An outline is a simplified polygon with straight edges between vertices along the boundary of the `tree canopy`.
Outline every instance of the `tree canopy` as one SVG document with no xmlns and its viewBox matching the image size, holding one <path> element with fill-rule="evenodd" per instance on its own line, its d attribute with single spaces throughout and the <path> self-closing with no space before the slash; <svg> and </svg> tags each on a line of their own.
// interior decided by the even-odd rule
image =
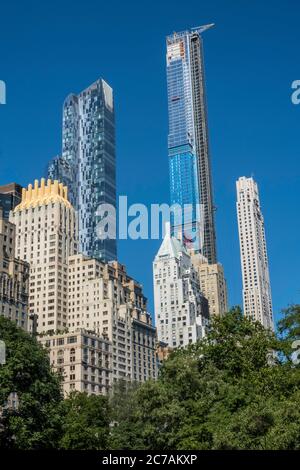
<svg viewBox="0 0 300 470">
<path fill-rule="evenodd" d="M 35 339 L 7 319 L 0 315 L 0 339 L 6 343 L 6 364 L 0 367 L 0 447 L 13 447 L 21 449 L 33 449 L 43 447 L 55 447 L 57 443 L 57 435 L 60 425 L 60 419 L 58 408 L 62 398 L 60 378 L 51 371 L 47 352 Z M 15 409 L 6 406 L 11 394 L 16 394 L 19 407 Z"/>
<path fill-rule="evenodd" d="M 299 368 L 281 358 L 282 344 L 273 333 L 266 331 L 259 323 L 255 323 L 243 317 L 240 309 L 235 308 L 224 317 L 214 319 L 208 336 L 203 340 L 186 348 L 175 351 L 164 364 L 158 382 L 147 382 L 132 393 L 128 399 L 135 404 L 130 414 L 113 428 L 113 441 L 115 448 L 130 449 L 180 450 L 187 449 L 300 449 L 300 372 Z M 129 436 L 123 430 L 131 429 Z"/>
<path fill-rule="evenodd" d="M 185 348 L 175 350 L 163 364 L 157 381 L 149 381 L 142 384 L 120 382 L 109 397 L 73 393 L 66 400 L 62 399 L 60 378 L 51 371 L 47 353 L 35 340 L 4 318 L 0 316 L 0 339 L 5 340 L 7 351 L 7 363 L 0 368 L 0 447 L 27 449 L 50 448 L 67 449 L 174 450 L 239 449 L 300 449 L 300 366 L 293 358 L 293 341 L 300 339 L 300 306 L 294 305 L 285 310 L 278 327 L 278 335 L 264 329 L 261 324 L 246 319 L 239 308 L 234 308 L 222 318 L 214 318 L 206 338 Z M 11 392 L 17 392 L 19 405 L 16 410 L 5 407 L 7 398 Z"/>
</svg>

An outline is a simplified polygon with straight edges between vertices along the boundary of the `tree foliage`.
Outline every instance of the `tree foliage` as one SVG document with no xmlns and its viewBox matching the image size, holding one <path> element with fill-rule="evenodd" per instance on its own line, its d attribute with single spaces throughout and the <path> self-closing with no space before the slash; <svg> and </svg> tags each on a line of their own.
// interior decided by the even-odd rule
<svg viewBox="0 0 300 470">
<path fill-rule="evenodd" d="M 44 447 L 55 447 L 57 443 L 57 433 L 59 432 L 60 420 L 58 405 L 62 399 L 60 381 L 59 377 L 51 371 L 47 352 L 42 347 L 35 339 L 26 333 L 9 320 L 0 315 L 0 339 L 4 341 L 6 346 L 6 364 L 0 367 L 0 447 L 13 447 L 21 449 L 34 449 Z M 18 403 L 17 410 L 7 406 L 7 401 L 13 393 L 17 395 Z"/>
<path fill-rule="evenodd" d="M 292 360 L 292 342 L 300 338 L 300 306 L 295 305 L 285 310 L 278 328 L 279 336 L 265 330 L 260 324 L 244 318 L 239 308 L 235 308 L 222 318 L 215 318 L 205 339 L 188 347 L 174 351 L 164 363 L 157 381 L 149 381 L 141 385 L 122 382 L 115 386 L 111 397 L 88 396 L 84 393 L 73 393 L 66 400 L 62 399 L 60 378 L 51 371 L 47 354 L 36 341 L 9 321 L 0 316 L 0 338 L 5 341 L 7 349 L 7 364 L 0 367 L 0 447 L 23 449 L 55 448 L 64 449 L 177 450 L 234 449 L 300 449 L 300 366 Z M 8 409 L 5 405 L 8 395 L 16 391 L 20 403 L 16 410 Z"/>
<path fill-rule="evenodd" d="M 109 429 L 110 417 L 108 406 L 108 400 L 105 396 L 88 395 L 84 393 L 73 392 L 62 404 L 62 417 L 63 415 L 62 436 L 58 446 L 62 449 L 83 450 L 104 450 L 108 448 Z"/>
<path fill-rule="evenodd" d="M 286 356 L 290 360 L 292 360 L 293 353 L 295 352 L 294 346 L 296 341 L 300 341 L 300 305 L 292 305 L 282 311 L 282 317 L 278 324 L 278 330 L 280 337 L 282 341 L 282 348 Z"/>
<path fill-rule="evenodd" d="M 184 349 L 176 350 L 164 364 L 158 382 L 146 382 L 128 399 L 135 404 L 126 421 L 113 428 L 113 445 L 119 449 L 154 449 L 158 450 L 207 449 L 300 449 L 300 391 L 300 372 L 299 368 L 281 358 L 282 344 L 273 334 L 267 331 L 258 323 L 251 322 L 242 316 L 240 309 L 235 308 L 223 318 L 216 318 L 206 339 Z M 132 430 L 128 439 L 124 433 L 126 428 Z"/>
</svg>

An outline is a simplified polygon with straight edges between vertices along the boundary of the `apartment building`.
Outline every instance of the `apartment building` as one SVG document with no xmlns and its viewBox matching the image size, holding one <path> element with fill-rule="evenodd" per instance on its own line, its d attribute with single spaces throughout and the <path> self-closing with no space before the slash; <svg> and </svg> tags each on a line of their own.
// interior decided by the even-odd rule
<svg viewBox="0 0 300 470">
<path fill-rule="evenodd" d="M 154 302 L 155 306 L 155 314 L 157 329 L 158 341 L 162 341 L 172 348 L 183 346 L 193 343 L 205 336 L 209 318 L 208 305 L 207 301 L 201 292 L 198 276 L 191 262 L 191 258 L 183 244 L 177 239 L 171 235 L 170 225 L 166 223 L 166 234 L 153 263 Z"/>
<path fill-rule="evenodd" d="M 260 322 L 268 329 L 274 329 L 272 302 L 268 260 L 266 242 L 264 220 L 261 208 L 257 183 L 252 178 L 240 177 L 236 184 L 237 190 L 237 211 L 241 260 L 241 265 L 243 285 L 243 294 L 244 314 L 249 317 Z"/>
<path fill-rule="evenodd" d="M 72 332 L 52 335 L 40 336 L 39 341 L 48 349 L 51 366 L 62 376 L 63 382 L 63 392 L 66 397 L 73 391 L 85 392 L 89 394 L 108 394 L 112 383 L 112 359 L 111 342 L 105 339 L 83 329 L 79 329 Z"/>
<path fill-rule="evenodd" d="M 156 377 L 155 338 L 156 330 L 152 324 L 151 317 L 147 310 L 147 302 L 140 285 L 126 273 L 125 266 L 117 262 L 103 263 L 101 261 L 78 254 L 69 257 L 68 312 L 68 322 L 70 329 L 84 328 L 100 335 L 112 342 L 112 358 L 113 380 L 135 380 L 143 382 L 148 379 Z"/>
<path fill-rule="evenodd" d="M 199 253 L 191 252 L 190 254 L 192 263 L 198 275 L 201 291 L 208 302 L 210 317 L 217 316 L 223 316 L 228 310 L 227 287 L 226 281 L 225 279 L 223 266 L 219 263 L 209 264 L 206 258 Z"/>
<path fill-rule="evenodd" d="M 62 128 L 62 156 L 53 158 L 48 166 L 48 177 L 61 182 L 68 187 L 70 195 L 69 201 L 78 212 L 79 240 L 79 251 L 90 257 L 100 259 L 105 262 L 117 259 L 117 244 L 114 238 L 101 239 L 97 236 L 96 229 L 99 221 L 98 208 L 101 204 L 110 204 L 116 207 L 116 177 L 115 122 L 114 99 L 113 90 L 105 80 L 100 78 L 78 94 L 69 94 L 66 98 L 63 105 Z"/>
<path fill-rule="evenodd" d="M 44 334 L 57 335 L 83 330 L 90 332 L 100 340 L 112 342 L 112 373 L 108 380 L 114 382 L 121 379 L 143 381 L 157 376 L 155 349 L 156 330 L 147 311 L 147 302 L 142 290 L 142 286 L 128 275 L 124 266 L 114 261 L 107 263 L 77 253 L 77 238 L 78 230 L 75 212 L 68 199 L 67 188 L 55 181 L 41 179 L 40 186 L 38 181 L 23 190 L 21 203 L 16 206 L 10 217 L 16 226 L 16 248 L 18 258 L 30 263 L 29 305 L 30 314 L 35 315 L 37 332 L 42 339 Z M 85 376 L 85 363 L 82 361 L 81 368 Z M 101 393 L 101 387 L 97 386 L 95 393 Z M 65 384 L 65 394 L 70 391 Z M 91 387 L 86 391 L 94 393 Z M 62 342 L 65 338 L 55 338 Z M 53 356 L 58 352 L 53 349 Z"/>
<path fill-rule="evenodd" d="M 22 194 L 22 201 L 10 214 L 10 221 L 16 225 L 16 257 L 30 264 L 29 306 L 29 313 L 37 315 L 37 333 L 61 330 L 67 327 L 67 313 L 68 307 L 67 303 L 68 285 L 68 257 L 77 251 L 77 233 L 75 211 L 68 200 L 67 188 L 55 181 L 48 180 L 47 185 L 43 178 L 40 183 L 36 180 L 33 187 L 30 183 L 27 190 L 23 187 Z"/>
<path fill-rule="evenodd" d="M 15 254 L 16 250 L 15 243 L 15 226 L 6 219 L 3 215 L 3 210 L 0 206 L 0 314 L 8 318 L 26 331 L 29 329 L 28 306 L 29 272 L 29 263 L 16 258 Z"/>
</svg>

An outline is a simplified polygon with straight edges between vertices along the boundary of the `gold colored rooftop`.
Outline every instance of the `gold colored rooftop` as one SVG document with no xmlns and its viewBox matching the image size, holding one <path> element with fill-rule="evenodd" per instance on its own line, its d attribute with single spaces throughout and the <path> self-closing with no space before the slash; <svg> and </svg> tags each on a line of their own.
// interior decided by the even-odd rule
<svg viewBox="0 0 300 470">
<path fill-rule="evenodd" d="M 24 188 L 22 190 L 22 199 L 20 204 L 15 207 L 14 212 L 20 211 L 26 209 L 38 206 L 48 205 L 50 203 L 60 202 L 65 204 L 67 207 L 71 207 L 71 204 L 68 200 L 68 188 L 58 181 L 54 180 L 48 179 L 46 185 L 46 180 L 42 177 L 40 184 L 38 180 L 35 180 L 34 185 L 30 184 L 28 185 L 28 189 Z"/>
</svg>

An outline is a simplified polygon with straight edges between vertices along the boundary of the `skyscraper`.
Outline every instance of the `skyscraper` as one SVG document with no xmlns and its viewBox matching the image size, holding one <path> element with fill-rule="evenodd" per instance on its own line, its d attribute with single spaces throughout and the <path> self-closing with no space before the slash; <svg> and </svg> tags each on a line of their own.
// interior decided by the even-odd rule
<svg viewBox="0 0 300 470">
<path fill-rule="evenodd" d="M 170 174 L 171 204 L 193 204 L 193 209 L 185 219 L 184 236 L 189 240 L 195 239 L 194 248 L 201 251 L 210 264 L 216 263 L 216 250 L 214 213 L 208 135 L 204 74 L 203 51 L 201 33 L 214 25 L 206 25 L 182 32 L 173 34 L 167 37 L 167 75 L 169 126 L 168 147 Z M 176 213 L 172 222 L 174 234 L 181 231 L 183 227 L 177 224 Z"/>
<path fill-rule="evenodd" d="M 98 238 L 96 229 L 101 216 L 96 214 L 100 204 L 110 204 L 116 207 L 116 177 L 115 134 L 113 90 L 103 79 L 99 79 L 78 95 L 72 94 L 66 98 L 63 108 L 63 130 L 62 157 L 55 157 L 48 165 L 48 177 L 53 180 L 57 179 L 69 188 L 69 200 L 78 212 L 79 234 L 79 250 L 86 255 L 105 261 L 116 260 L 116 239 L 108 239 L 102 240 Z"/>
<path fill-rule="evenodd" d="M 183 346 L 193 343 L 205 336 L 206 328 L 209 314 L 207 301 L 201 293 L 198 276 L 192 264 L 191 258 L 183 244 L 177 239 L 171 235 L 170 228 L 167 223 L 166 235 L 154 260 L 153 265 L 154 299 L 156 324 L 157 328 L 158 340 L 163 342 L 172 348 Z"/>
<path fill-rule="evenodd" d="M 22 201 L 10 214 L 10 220 L 16 227 L 16 256 L 30 264 L 29 291 L 29 313 L 37 315 L 37 333 L 62 330 L 68 326 L 67 322 L 68 268 L 68 257 L 77 251 L 77 232 L 75 211 L 68 200 L 67 193 L 67 188 L 55 181 L 48 180 L 47 185 L 43 178 L 40 185 L 37 179 L 33 187 L 30 183 L 27 190 L 23 188 Z"/>
<path fill-rule="evenodd" d="M 237 188 L 237 210 L 242 272 L 244 314 L 260 322 L 267 328 L 274 329 L 273 319 L 271 293 L 268 262 L 265 235 L 264 221 L 260 206 L 259 196 L 257 184 L 252 178 L 240 177 L 236 184 Z"/>
</svg>

